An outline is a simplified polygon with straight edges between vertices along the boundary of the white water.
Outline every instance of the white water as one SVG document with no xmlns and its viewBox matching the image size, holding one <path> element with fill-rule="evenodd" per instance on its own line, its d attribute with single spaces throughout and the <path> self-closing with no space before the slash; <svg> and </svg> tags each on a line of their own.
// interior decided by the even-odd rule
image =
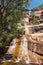
<svg viewBox="0 0 43 65">
<path fill-rule="evenodd" d="M 28 53 L 28 45 L 26 37 L 25 36 L 21 39 L 19 51 L 17 48 L 18 51 L 17 58 L 14 63 L 17 62 L 23 61 L 24 59 L 25 63 L 29 64 L 30 62 L 29 56 Z M 17 44 L 15 39 L 14 38 L 13 42 L 12 42 L 10 47 L 9 48 L 7 53 L 9 54 L 13 54 L 15 50 Z"/>
<path fill-rule="evenodd" d="M 19 52 L 20 52 L 17 60 L 15 61 L 18 62 L 21 60 L 21 61 L 24 60 L 25 62 L 25 63 L 29 64 L 30 61 L 28 53 L 28 48 L 27 39 L 25 38 L 24 37 L 21 41 L 21 43 Z"/>
</svg>

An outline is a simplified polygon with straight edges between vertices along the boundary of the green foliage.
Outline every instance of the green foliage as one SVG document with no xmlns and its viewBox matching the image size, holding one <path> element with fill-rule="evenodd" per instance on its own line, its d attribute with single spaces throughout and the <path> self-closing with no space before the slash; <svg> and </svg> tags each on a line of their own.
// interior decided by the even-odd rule
<svg viewBox="0 0 43 65">
<path fill-rule="evenodd" d="M 26 8 L 23 8 L 23 4 L 26 4 L 28 2 L 24 0 L 6 0 L 6 4 L 4 4 L 5 0 L 1 0 L 1 13 L 0 26 L 0 46 L 4 46 L 8 44 L 6 43 L 9 43 L 10 39 L 14 37 L 18 37 L 16 36 L 23 34 L 24 30 L 23 32 L 23 29 L 19 29 L 18 27 L 18 23 L 22 23 L 20 22 L 21 18 L 23 18 L 24 15 L 22 10 Z M 5 5 L 6 5 L 6 6 L 5 7 Z"/>
<path fill-rule="evenodd" d="M 35 16 L 33 13 L 30 17 L 32 18 L 32 23 L 41 23 L 37 20 L 40 20 L 40 17 L 39 16 Z"/>
<path fill-rule="evenodd" d="M 37 16 L 33 15 L 32 17 L 32 21 L 35 22 L 37 22 L 37 20 L 41 19 Z"/>
</svg>

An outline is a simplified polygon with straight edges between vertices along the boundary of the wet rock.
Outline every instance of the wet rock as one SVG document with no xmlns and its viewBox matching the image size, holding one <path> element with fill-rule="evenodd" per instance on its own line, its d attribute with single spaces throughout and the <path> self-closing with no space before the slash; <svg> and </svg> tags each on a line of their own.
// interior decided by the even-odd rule
<svg viewBox="0 0 43 65">
<path fill-rule="evenodd" d="M 3 60 L 3 58 L 0 58 L 0 62 L 4 61 Z"/>
<path fill-rule="evenodd" d="M 10 60 L 12 58 L 12 54 L 5 54 L 4 58 L 7 60 Z"/>
</svg>

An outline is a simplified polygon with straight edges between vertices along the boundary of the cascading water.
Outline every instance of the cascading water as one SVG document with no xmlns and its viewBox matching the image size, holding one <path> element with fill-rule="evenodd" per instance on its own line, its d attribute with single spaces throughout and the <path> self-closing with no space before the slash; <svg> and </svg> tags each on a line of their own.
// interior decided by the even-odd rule
<svg viewBox="0 0 43 65">
<path fill-rule="evenodd" d="M 19 41 L 17 44 L 17 39 L 14 39 L 11 44 L 11 45 L 8 50 L 7 53 L 8 54 L 12 54 L 13 56 L 14 57 L 10 60 L 13 60 L 15 64 L 16 63 L 21 61 L 22 62 L 23 61 L 28 64 L 30 63 L 30 60 L 28 52 L 28 45 L 27 40 L 25 36 L 26 35 L 22 36 L 20 44 L 19 45 Z M 16 60 L 15 58 L 16 56 Z"/>
<path fill-rule="evenodd" d="M 30 62 L 29 56 L 28 53 L 28 46 L 26 37 L 23 37 L 21 40 L 21 44 L 20 42 L 21 45 L 20 46 L 18 58 L 16 61 L 17 62 L 18 60 L 18 63 L 21 59 L 22 62 L 24 59 L 25 63 L 29 64 Z"/>
</svg>

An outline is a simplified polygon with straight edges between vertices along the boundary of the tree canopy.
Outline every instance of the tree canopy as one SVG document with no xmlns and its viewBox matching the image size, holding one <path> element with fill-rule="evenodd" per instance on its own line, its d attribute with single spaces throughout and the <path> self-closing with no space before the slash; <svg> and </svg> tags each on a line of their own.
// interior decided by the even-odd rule
<svg viewBox="0 0 43 65">
<path fill-rule="evenodd" d="M 6 44 L 10 42 L 12 38 L 17 36 L 21 34 L 23 34 L 23 29 L 19 29 L 18 26 L 18 22 L 19 24 L 22 17 L 23 19 L 23 10 L 26 8 L 22 6 L 25 4 L 26 6 L 29 5 L 29 0 L 1 0 L 0 3 L 1 8 L 1 12 L 0 13 L 1 13 L 0 24 L 0 46 L 6 45 Z"/>
</svg>

